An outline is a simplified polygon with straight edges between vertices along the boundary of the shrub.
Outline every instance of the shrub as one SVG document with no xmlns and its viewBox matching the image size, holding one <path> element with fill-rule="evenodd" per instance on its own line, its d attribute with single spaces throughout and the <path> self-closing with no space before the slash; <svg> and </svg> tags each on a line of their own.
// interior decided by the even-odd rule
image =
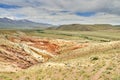
<svg viewBox="0 0 120 80">
<path fill-rule="evenodd" d="M 93 60 L 97 60 L 100 59 L 96 56 L 94 57 L 89 58 L 93 61 Z"/>
</svg>

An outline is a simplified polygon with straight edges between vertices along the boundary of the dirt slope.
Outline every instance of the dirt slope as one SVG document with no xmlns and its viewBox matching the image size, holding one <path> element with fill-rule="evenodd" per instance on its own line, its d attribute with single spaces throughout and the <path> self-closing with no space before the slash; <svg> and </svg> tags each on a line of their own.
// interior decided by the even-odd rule
<svg viewBox="0 0 120 80">
<path fill-rule="evenodd" d="M 59 39 L 55 39 L 57 40 L 43 38 L 43 39 L 36 37 L 31 37 L 26 35 L 22 36 L 6 35 L 2 36 L 0 36 L 0 62 L 2 62 L 6 63 L 6 62 L 12 65 L 17 66 L 15 68 L 25 69 L 31 66 L 36 64 L 45 62 L 49 59 L 54 57 L 59 54 L 60 54 L 61 51 L 69 50 L 73 50 L 84 47 L 84 44 L 78 44 L 74 42 L 70 41 L 63 40 Z M 9 66 L 11 65 L 6 65 Z"/>
</svg>

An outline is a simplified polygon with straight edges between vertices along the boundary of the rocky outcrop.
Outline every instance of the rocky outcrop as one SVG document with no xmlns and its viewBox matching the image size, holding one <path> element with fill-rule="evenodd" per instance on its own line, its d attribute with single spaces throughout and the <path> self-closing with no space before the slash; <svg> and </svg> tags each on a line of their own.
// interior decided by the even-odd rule
<svg viewBox="0 0 120 80">
<path fill-rule="evenodd" d="M 6 64 L 6 62 L 12 65 L 14 65 L 19 68 L 24 69 L 25 69 L 33 65 L 40 63 L 46 62 L 48 59 L 53 58 L 62 51 L 74 50 L 79 48 L 86 47 L 86 45 L 82 44 L 83 45 L 70 41 L 69 41 L 58 39 L 47 39 L 43 38 L 43 39 L 36 37 L 31 37 L 26 35 L 22 36 L 8 35 L 4 35 L 0 36 L 0 62 L 5 62 Z"/>
</svg>

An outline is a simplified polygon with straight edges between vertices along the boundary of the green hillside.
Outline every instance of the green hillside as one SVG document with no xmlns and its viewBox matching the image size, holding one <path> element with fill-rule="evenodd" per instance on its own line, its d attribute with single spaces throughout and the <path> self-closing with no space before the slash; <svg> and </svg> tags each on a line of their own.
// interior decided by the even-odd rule
<svg viewBox="0 0 120 80">
<path fill-rule="evenodd" d="M 118 29 L 120 29 L 120 27 L 119 26 L 115 26 L 108 24 L 98 24 L 90 25 L 76 24 L 72 24 L 68 25 L 62 25 L 58 27 L 54 28 L 56 27 L 50 28 L 47 29 L 58 30 L 62 30 L 75 31 L 91 31 L 104 30 Z"/>
</svg>

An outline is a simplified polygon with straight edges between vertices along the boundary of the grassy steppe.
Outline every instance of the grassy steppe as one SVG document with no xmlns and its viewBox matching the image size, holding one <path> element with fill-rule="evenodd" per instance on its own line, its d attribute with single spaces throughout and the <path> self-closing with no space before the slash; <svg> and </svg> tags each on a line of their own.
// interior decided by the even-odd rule
<svg viewBox="0 0 120 80">
<path fill-rule="evenodd" d="M 57 56 L 55 58 L 51 58 L 48 62 L 42 64 L 38 64 L 31 67 L 25 70 L 14 73 L 12 72 L 1 72 L 0 75 L 0 80 L 120 80 L 120 35 L 120 31 L 118 30 L 100 31 L 66 31 L 48 30 L 20 30 L 23 32 L 27 34 L 27 35 L 40 37 L 43 38 L 62 39 L 74 41 L 80 43 L 88 43 L 89 45 L 88 47 L 75 50 L 71 51 L 61 51 L 61 53 Z M 15 33 L 14 35 L 18 35 L 17 30 L 7 31 L 3 31 L 2 29 L 2 33 L 8 34 L 12 32 L 16 32 Z"/>
<path fill-rule="evenodd" d="M 110 50 L 99 52 L 94 53 L 85 55 L 80 57 L 70 59 L 66 57 L 67 59 L 68 60 L 60 61 L 54 61 L 54 59 L 49 61 L 46 63 L 36 65 L 30 68 L 23 71 L 22 71 L 15 73 L 0 73 L 0 79 L 5 80 L 69 80 L 67 79 L 72 80 L 119 80 L 120 78 L 120 58 L 120 49 L 112 49 Z"/>
<path fill-rule="evenodd" d="M 112 30 L 106 31 L 108 30 L 100 31 L 67 31 L 53 30 L 29 30 L 27 31 L 23 31 L 25 32 L 29 35 L 33 35 L 42 37 L 53 38 L 57 38 L 71 40 L 82 40 L 86 41 L 84 40 L 94 41 L 98 41 L 105 42 L 109 41 L 120 40 L 120 35 L 119 37 L 120 33 L 120 30 Z"/>
</svg>

